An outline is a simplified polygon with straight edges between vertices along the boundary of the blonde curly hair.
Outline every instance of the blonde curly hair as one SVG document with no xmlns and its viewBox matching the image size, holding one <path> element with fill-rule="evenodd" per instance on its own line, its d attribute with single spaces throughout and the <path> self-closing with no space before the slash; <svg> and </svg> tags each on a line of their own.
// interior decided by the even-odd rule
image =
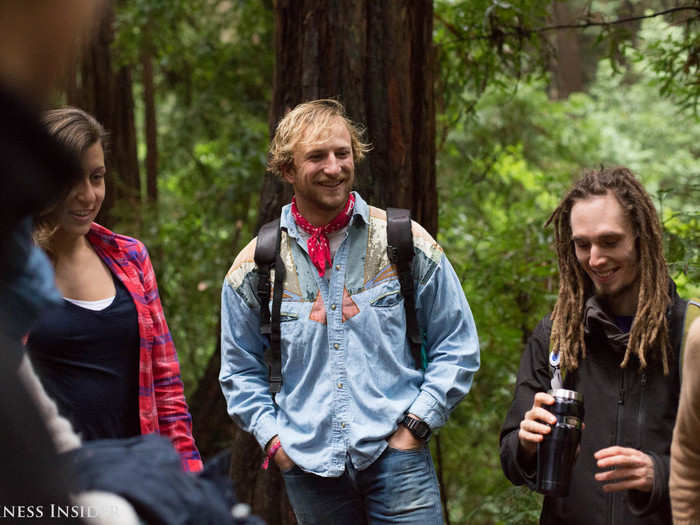
<svg viewBox="0 0 700 525">
<path fill-rule="evenodd" d="M 351 139 L 351 144 L 354 161 L 359 163 L 371 148 L 370 144 L 361 140 L 365 130 L 349 119 L 342 104 L 334 99 L 321 99 L 303 103 L 298 105 L 281 119 L 277 126 L 269 149 L 268 170 L 281 178 L 286 169 L 293 167 L 294 148 L 299 144 L 311 144 L 321 142 L 326 139 L 334 120 L 341 119 L 348 129 Z"/>
</svg>

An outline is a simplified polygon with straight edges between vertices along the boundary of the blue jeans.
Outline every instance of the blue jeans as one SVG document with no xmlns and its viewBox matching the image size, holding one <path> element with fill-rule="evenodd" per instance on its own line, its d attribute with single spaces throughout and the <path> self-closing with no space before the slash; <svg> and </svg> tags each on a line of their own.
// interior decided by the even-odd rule
<svg viewBox="0 0 700 525">
<path fill-rule="evenodd" d="M 345 471 L 340 477 L 326 478 L 305 472 L 296 466 L 283 474 L 288 496 L 300 525 L 359 525 L 392 524 L 442 525 L 442 512 L 438 482 L 429 449 L 425 447 L 417 450 L 404 451 L 387 447 L 377 460 L 365 470 L 356 471 L 348 458 Z"/>
</svg>

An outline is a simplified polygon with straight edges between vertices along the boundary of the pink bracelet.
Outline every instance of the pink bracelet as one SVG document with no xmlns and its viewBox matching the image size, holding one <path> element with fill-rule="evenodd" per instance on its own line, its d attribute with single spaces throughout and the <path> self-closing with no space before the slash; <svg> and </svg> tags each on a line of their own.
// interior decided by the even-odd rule
<svg viewBox="0 0 700 525">
<path fill-rule="evenodd" d="M 269 466 L 270 460 L 276 453 L 281 447 L 281 443 L 279 440 L 271 446 L 263 463 L 261 467 L 263 470 L 267 470 Z"/>
</svg>

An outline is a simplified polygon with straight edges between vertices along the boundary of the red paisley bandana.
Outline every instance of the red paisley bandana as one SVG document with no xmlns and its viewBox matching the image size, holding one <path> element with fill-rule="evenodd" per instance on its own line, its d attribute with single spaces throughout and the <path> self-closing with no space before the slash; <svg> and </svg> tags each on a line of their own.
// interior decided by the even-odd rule
<svg viewBox="0 0 700 525">
<path fill-rule="evenodd" d="M 355 203 L 355 197 L 351 192 L 343 210 L 330 222 L 323 226 L 315 226 L 310 223 L 302 216 L 297 207 L 295 197 L 293 197 L 291 211 L 297 225 L 307 233 L 311 235 L 307 243 L 307 247 L 309 255 L 320 276 L 324 276 L 326 268 L 330 266 L 331 262 L 330 244 L 327 235 L 343 228 L 349 223 Z"/>
</svg>

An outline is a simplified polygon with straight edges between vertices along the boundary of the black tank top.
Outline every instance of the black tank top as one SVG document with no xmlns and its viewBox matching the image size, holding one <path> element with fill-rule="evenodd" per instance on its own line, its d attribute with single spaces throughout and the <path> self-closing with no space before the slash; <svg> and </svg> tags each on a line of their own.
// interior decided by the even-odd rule
<svg viewBox="0 0 700 525">
<path fill-rule="evenodd" d="M 138 410 L 139 338 L 137 312 L 129 292 L 119 280 L 113 276 L 116 292 L 115 300 L 105 309 L 96 311 L 84 308 L 64 299 L 61 305 L 51 309 L 41 316 L 30 333 L 27 345 L 32 362 L 48 394 L 57 402 L 60 413 L 72 421 L 75 429 L 86 440 L 130 437 L 140 434 Z"/>
</svg>

